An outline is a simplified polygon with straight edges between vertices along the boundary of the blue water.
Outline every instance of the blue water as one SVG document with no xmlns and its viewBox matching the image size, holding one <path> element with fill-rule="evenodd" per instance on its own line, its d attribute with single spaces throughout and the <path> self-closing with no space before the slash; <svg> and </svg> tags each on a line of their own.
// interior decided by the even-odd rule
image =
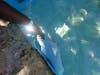
<svg viewBox="0 0 100 75">
<path fill-rule="evenodd" d="M 65 70 L 63 75 L 100 75 L 100 1 L 98 0 L 32 0 L 31 4 L 23 10 L 23 13 L 30 17 L 34 22 L 42 27 L 46 33 L 50 35 L 53 41 L 55 41 L 59 47 L 61 51 L 62 63 L 63 61 L 64 68 Z M 69 29 L 68 32 L 61 37 L 61 35 L 56 33 L 55 27 L 56 28 L 61 27 L 65 24 Z M 67 30 L 66 28 L 65 30 Z"/>
</svg>

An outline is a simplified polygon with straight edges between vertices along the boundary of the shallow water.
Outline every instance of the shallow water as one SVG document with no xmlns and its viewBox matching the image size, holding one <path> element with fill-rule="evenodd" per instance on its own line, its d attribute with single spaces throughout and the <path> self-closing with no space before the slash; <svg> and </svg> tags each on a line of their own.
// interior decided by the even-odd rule
<svg viewBox="0 0 100 75">
<path fill-rule="evenodd" d="M 29 6 L 27 8 L 23 9 L 23 13 L 30 17 L 34 22 L 42 27 L 46 33 L 47 34 L 57 43 L 61 51 L 61 54 L 64 67 L 65 70 L 63 75 L 100 75 L 100 37 L 100 1 L 98 0 L 60 0 L 33 0 Z"/>
</svg>

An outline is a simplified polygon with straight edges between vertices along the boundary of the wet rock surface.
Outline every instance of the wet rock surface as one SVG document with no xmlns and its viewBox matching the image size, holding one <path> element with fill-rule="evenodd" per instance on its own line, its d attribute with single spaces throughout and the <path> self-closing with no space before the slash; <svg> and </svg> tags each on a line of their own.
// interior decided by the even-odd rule
<svg viewBox="0 0 100 75">
<path fill-rule="evenodd" d="M 38 53 L 35 48 L 34 49 L 25 38 L 23 34 L 23 33 L 20 32 L 19 28 L 15 25 L 9 25 L 9 26 L 5 28 L 6 27 L 0 27 L 0 73 L 1 73 L 0 75 L 4 74 L 2 73 L 3 71 L 7 74 L 4 75 L 54 75 L 47 65 L 45 61 L 43 59 Z"/>
</svg>

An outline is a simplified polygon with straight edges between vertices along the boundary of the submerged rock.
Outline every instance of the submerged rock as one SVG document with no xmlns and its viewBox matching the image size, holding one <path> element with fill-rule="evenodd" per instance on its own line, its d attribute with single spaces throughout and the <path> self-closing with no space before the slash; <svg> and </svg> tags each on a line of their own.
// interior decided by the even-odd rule
<svg viewBox="0 0 100 75">
<path fill-rule="evenodd" d="M 16 25 L 10 25 L 6 28 L 0 27 L 0 70 L 1 72 L 3 68 L 6 68 L 7 73 L 5 74 L 8 75 L 54 75 L 48 67 L 46 63 L 43 59 L 38 53 L 35 48 L 32 47 L 30 43 L 29 45 L 29 41 L 28 43 L 24 36 L 17 27 Z"/>
</svg>

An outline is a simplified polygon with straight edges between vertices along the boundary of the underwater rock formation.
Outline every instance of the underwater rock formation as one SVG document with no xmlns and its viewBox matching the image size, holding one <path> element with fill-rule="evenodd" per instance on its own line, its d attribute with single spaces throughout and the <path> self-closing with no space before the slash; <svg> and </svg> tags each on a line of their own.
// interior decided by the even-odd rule
<svg viewBox="0 0 100 75">
<path fill-rule="evenodd" d="M 46 63 L 43 59 L 38 53 L 35 48 L 32 47 L 31 44 L 29 44 L 22 33 L 21 32 L 16 25 L 10 25 L 7 27 L 0 27 L 0 75 L 4 75 L 4 73 L 6 73 L 5 75 L 54 75 L 48 67 Z"/>
</svg>

